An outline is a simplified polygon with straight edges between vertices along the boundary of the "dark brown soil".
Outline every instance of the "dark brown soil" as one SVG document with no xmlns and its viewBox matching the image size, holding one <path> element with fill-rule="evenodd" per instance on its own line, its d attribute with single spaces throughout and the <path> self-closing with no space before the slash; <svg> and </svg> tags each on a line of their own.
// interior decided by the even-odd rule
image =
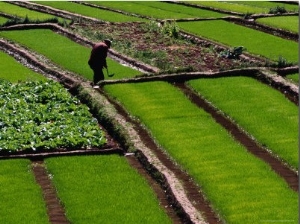
<svg viewBox="0 0 300 224">
<path fill-rule="evenodd" d="M 120 53 L 123 53 L 135 58 L 142 55 L 144 62 L 156 67 L 162 70 L 169 71 L 219 71 L 252 66 L 262 66 L 261 62 L 246 61 L 239 59 L 229 59 L 221 56 L 219 51 L 212 45 L 208 47 L 193 43 L 183 40 L 181 36 L 177 38 L 172 38 L 166 34 L 155 30 L 156 28 L 152 28 L 148 23 L 130 22 L 126 23 L 96 24 L 73 24 L 74 31 L 78 32 L 85 37 L 94 39 L 94 41 L 99 41 L 105 37 L 113 40 L 113 48 L 117 49 Z M 151 26 L 162 26 L 157 23 L 155 23 Z"/>
<path fill-rule="evenodd" d="M 36 181 L 41 187 L 46 205 L 50 223 L 55 224 L 65 224 L 70 223 L 66 218 L 64 209 L 59 200 L 57 196 L 56 191 L 52 184 L 47 172 L 45 168 L 43 160 L 39 160 L 35 161 L 32 161 L 32 170 L 34 174 Z"/>
</svg>

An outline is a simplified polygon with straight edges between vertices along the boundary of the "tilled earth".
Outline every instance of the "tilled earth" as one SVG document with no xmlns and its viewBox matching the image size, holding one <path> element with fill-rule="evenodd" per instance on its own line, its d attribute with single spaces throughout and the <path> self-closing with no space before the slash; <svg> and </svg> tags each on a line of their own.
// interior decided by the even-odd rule
<svg viewBox="0 0 300 224">
<path fill-rule="evenodd" d="M 71 27 L 81 35 L 96 42 L 108 38 L 113 41 L 112 47 L 119 52 L 140 60 L 143 58 L 143 62 L 159 68 L 160 70 L 169 71 L 213 71 L 213 72 L 253 66 L 262 66 L 261 62 L 251 62 L 239 59 L 229 59 L 221 56 L 221 52 L 220 49 L 212 45 L 208 46 L 203 44 L 192 43 L 191 41 L 183 39 L 180 34 L 176 39 L 170 33 L 163 29 L 161 24 L 154 22 L 145 23 L 137 22 L 126 23 L 80 24 L 75 24 Z"/>
</svg>

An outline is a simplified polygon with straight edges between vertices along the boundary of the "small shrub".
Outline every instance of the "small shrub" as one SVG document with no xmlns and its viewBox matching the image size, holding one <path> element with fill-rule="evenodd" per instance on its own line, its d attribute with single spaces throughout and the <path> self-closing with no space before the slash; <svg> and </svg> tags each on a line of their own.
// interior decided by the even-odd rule
<svg viewBox="0 0 300 224">
<path fill-rule="evenodd" d="M 179 27 L 176 22 L 167 22 L 163 24 L 161 31 L 164 35 L 165 34 L 170 37 L 177 38 L 179 37 L 179 31 L 180 31 Z"/>
<path fill-rule="evenodd" d="M 287 12 L 287 10 L 282 6 L 277 6 L 273 8 L 270 8 L 269 13 L 270 14 L 282 14 Z"/>
<path fill-rule="evenodd" d="M 288 60 L 280 55 L 277 62 L 277 67 L 279 68 L 288 67 L 293 65 L 293 63 L 286 61 Z"/>
</svg>

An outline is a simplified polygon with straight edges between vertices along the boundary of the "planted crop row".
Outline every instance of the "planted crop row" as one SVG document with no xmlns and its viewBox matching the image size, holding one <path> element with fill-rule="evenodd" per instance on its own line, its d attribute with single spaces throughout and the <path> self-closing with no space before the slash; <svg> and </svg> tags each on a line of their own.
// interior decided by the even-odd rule
<svg viewBox="0 0 300 224">
<path fill-rule="evenodd" d="M 146 1 L 125 1 L 121 4 L 118 2 L 109 1 L 105 2 L 100 1 L 92 3 L 107 7 L 122 10 L 128 12 L 150 17 L 152 18 L 165 19 L 174 19 L 198 17 L 205 18 L 209 17 L 213 17 L 217 18 L 226 16 L 226 14 L 219 13 L 207 10 L 198 9 L 191 7 L 173 4 L 168 3 L 164 2 Z"/>
<path fill-rule="evenodd" d="M 277 6 L 283 7 L 289 11 L 295 11 L 299 10 L 297 5 L 293 5 L 287 4 L 281 2 L 277 2 L 257 1 L 253 2 L 249 1 L 221 1 L 223 2 L 215 1 L 192 1 L 189 3 L 205 6 L 212 7 L 220 9 L 225 10 L 242 13 L 246 14 L 249 13 L 253 14 L 254 13 L 268 13 L 270 9 L 270 8 L 274 8 Z"/>
<path fill-rule="evenodd" d="M 300 74 L 297 73 L 293 74 L 287 75 L 288 80 L 289 79 L 296 84 L 300 83 L 299 82 L 299 75 Z"/>
<path fill-rule="evenodd" d="M 4 2 L 0 2 L 0 12 L 1 12 L 14 16 L 23 18 L 28 17 L 29 19 L 36 20 L 45 20 L 53 18 L 55 16 L 48 14 L 39 12 L 15 5 L 10 3 Z M 60 18 L 58 18 L 61 23 L 62 21 L 63 23 L 64 19 Z"/>
<path fill-rule="evenodd" d="M 299 27 L 299 17 L 297 16 L 283 16 L 285 17 L 280 17 L 262 18 L 255 20 L 259 23 L 265 24 L 270 26 L 283 29 L 294 32 L 294 33 L 298 33 Z"/>
<path fill-rule="evenodd" d="M 106 143 L 105 137 L 102 131 L 98 126 L 97 120 L 93 119 L 86 106 L 80 104 L 77 99 L 70 97 L 69 93 L 58 84 L 52 81 L 44 82 L 32 82 L 12 84 L 5 81 L 1 81 L 0 86 L 1 97 L 0 104 L 0 131 L 0 151 L 17 151 L 29 149 L 32 150 L 38 150 L 62 148 L 88 148 L 93 146 L 100 147 Z"/>
<path fill-rule="evenodd" d="M 115 22 L 121 22 L 140 21 L 144 21 L 144 19 L 136 17 L 124 15 L 124 14 L 114 12 L 106 10 L 91 7 L 74 3 L 75 2 L 69 2 L 59 1 L 61 2 L 55 1 L 45 1 L 41 2 L 39 1 L 35 3 L 37 3 L 43 5 L 51 6 L 51 7 L 75 13 L 94 18 L 104 21 Z"/>
<path fill-rule="evenodd" d="M 43 199 L 41 189 L 36 183 L 33 175 L 30 171 L 30 160 L 1 160 L 0 173 L 0 180 L 1 184 L 0 191 L 1 196 L 0 205 L 0 223 L 12 224 L 19 223 L 38 223 L 45 224 L 49 223 L 45 203 Z"/>
<path fill-rule="evenodd" d="M 109 85 L 104 87 L 105 91 L 121 103 L 128 111 L 132 115 L 138 118 L 148 128 L 155 139 L 180 166 L 189 173 L 198 184 L 222 219 L 229 223 L 257 223 L 263 220 L 291 220 L 296 224 L 298 219 L 297 210 L 297 193 L 293 192 L 282 179 L 275 174 L 265 163 L 248 153 L 242 146 L 235 142 L 227 132 L 214 122 L 210 115 L 199 109 L 193 104 L 178 90 L 166 83 L 158 82 L 151 83 Z"/>
<path fill-rule="evenodd" d="M 45 80 L 45 78 L 41 75 L 40 74 L 35 72 L 28 68 L 23 66 L 19 63 L 11 56 L 1 51 L 0 52 L 1 63 L 0 66 L 0 79 L 4 79 L 10 81 L 10 82 L 25 81 L 41 80 Z"/>
<path fill-rule="evenodd" d="M 4 17 L 1 17 L 0 15 L 0 25 L 5 24 L 3 23 L 7 22 L 8 19 Z"/>
<path fill-rule="evenodd" d="M 298 53 L 294 50 L 298 48 L 298 43 L 278 37 L 259 31 L 255 30 L 228 22 L 220 20 L 216 21 L 187 22 L 182 22 L 178 24 L 182 29 L 199 36 L 213 40 L 224 44 L 232 47 L 237 46 L 244 46 L 247 50 L 247 52 L 265 57 L 274 61 L 278 61 L 279 57 L 281 56 L 290 62 L 297 63 L 298 61 Z"/>
<path fill-rule="evenodd" d="M 125 158 L 116 155 L 108 156 L 62 157 L 60 158 L 46 159 L 45 163 L 55 185 L 60 199 L 65 207 L 67 217 L 71 223 L 165 223 L 171 223 L 169 218 L 160 206 L 155 194 L 144 179 L 133 169 L 129 165 Z"/>
<path fill-rule="evenodd" d="M 237 123 L 260 143 L 277 155 L 296 170 L 298 169 L 298 108 L 280 93 L 270 87 L 259 82 L 252 78 L 246 77 L 228 77 L 216 79 L 202 79 L 190 81 L 189 84 L 205 98 Z"/>
<path fill-rule="evenodd" d="M 91 48 L 85 47 L 65 37 L 55 33 L 50 30 L 42 29 L 38 29 L 34 30 L 10 31 L 4 31 L 0 32 L 0 36 L 7 38 L 20 43 L 37 52 L 44 55 L 55 63 L 66 69 L 82 76 L 89 80 L 93 80 L 93 71 L 89 68 L 88 61 L 90 54 Z M 132 77 L 140 73 L 139 71 L 123 66 L 115 61 L 114 61 L 109 58 L 107 60 L 108 66 L 110 73 L 115 73 L 115 76 L 112 78 L 107 77 L 105 72 L 106 79 L 117 79 L 127 77 Z M 35 41 L 39 39 L 44 41 Z"/>
</svg>

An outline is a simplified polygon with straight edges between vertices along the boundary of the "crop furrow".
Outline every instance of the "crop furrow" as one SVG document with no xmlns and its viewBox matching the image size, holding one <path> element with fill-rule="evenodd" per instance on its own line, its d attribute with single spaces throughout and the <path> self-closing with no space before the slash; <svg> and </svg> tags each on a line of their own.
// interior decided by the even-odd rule
<svg viewBox="0 0 300 224">
<path fill-rule="evenodd" d="M 36 181 L 40 186 L 42 190 L 47 209 L 47 213 L 49 217 L 49 221 L 54 224 L 55 223 L 65 224 L 70 223 L 66 218 L 64 209 L 59 200 L 57 196 L 56 191 L 51 182 L 51 180 L 45 168 L 45 166 L 43 160 L 38 160 L 36 161 L 32 161 L 32 170 L 34 174 Z"/>
<path fill-rule="evenodd" d="M 172 83 L 187 95 L 190 100 L 199 107 L 203 109 L 207 112 L 222 126 L 239 142 L 246 147 L 249 152 L 261 159 L 271 166 L 274 171 L 283 178 L 294 191 L 298 191 L 299 186 L 297 173 L 291 169 L 278 158 L 271 154 L 263 147 L 259 144 L 234 123 L 226 117 L 204 99 L 198 95 L 192 90 L 183 83 Z"/>
</svg>

